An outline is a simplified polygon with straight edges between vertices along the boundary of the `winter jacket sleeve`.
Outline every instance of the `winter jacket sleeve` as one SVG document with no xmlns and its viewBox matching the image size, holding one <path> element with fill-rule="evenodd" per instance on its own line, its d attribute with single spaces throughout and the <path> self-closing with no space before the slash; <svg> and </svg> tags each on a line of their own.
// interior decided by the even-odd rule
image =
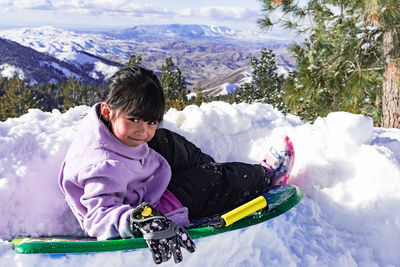
<svg viewBox="0 0 400 267">
<path fill-rule="evenodd" d="M 116 163 L 110 161 L 106 161 L 92 166 L 88 169 L 81 171 L 78 180 L 83 186 L 84 192 L 80 199 L 81 204 L 86 208 L 86 213 L 83 219 L 82 224 L 88 235 L 95 237 L 99 240 L 111 239 L 118 237 L 128 238 L 133 236 L 130 230 L 128 220 L 129 216 L 133 209 L 130 205 L 123 203 L 124 198 L 128 187 L 127 180 L 123 177 L 124 170 L 123 166 L 108 166 Z M 136 203 L 131 203 L 131 205 L 136 206 L 142 202 L 141 195 L 137 193 Z M 108 170 L 113 169 L 112 175 Z"/>
</svg>

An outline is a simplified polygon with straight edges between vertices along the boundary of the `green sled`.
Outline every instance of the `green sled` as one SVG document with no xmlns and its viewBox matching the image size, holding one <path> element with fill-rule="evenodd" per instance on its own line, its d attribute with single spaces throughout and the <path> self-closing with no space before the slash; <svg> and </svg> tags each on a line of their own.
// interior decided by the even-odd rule
<svg viewBox="0 0 400 267">
<path fill-rule="evenodd" d="M 10 242 L 13 244 L 15 253 L 26 254 L 56 254 L 79 253 L 91 253 L 111 251 L 128 251 L 147 247 L 145 240 L 141 237 L 126 239 L 122 239 L 99 241 L 93 238 L 82 236 L 51 236 L 47 237 L 17 237 Z M 303 192 L 297 187 L 293 185 L 283 185 L 273 187 L 264 195 L 270 210 L 263 210 L 252 214 L 228 226 L 219 228 L 209 226 L 205 226 L 194 228 L 189 228 L 188 232 L 192 239 L 196 239 L 214 235 L 247 227 L 267 221 L 284 213 L 299 203 L 303 196 Z"/>
</svg>

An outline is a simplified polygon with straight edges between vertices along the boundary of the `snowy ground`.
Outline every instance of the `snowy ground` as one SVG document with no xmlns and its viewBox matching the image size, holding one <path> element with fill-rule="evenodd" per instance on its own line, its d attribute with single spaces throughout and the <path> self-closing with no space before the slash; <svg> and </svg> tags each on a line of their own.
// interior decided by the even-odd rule
<svg viewBox="0 0 400 267">
<path fill-rule="evenodd" d="M 392 129 L 374 128 L 370 118 L 346 113 L 331 113 L 325 118 L 320 118 L 313 124 L 306 123 L 291 115 L 285 116 L 268 105 L 256 104 L 231 105 L 221 102 L 214 102 L 200 106 L 190 106 L 180 112 L 171 109 L 166 115 L 164 126 L 182 134 L 220 161 L 242 161 L 254 163 L 261 159 L 269 141 L 282 134 L 288 134 L 295 145 L 296 159 L 290 182 L 302 188 L 305 194 L 303 201 L 290 211 L 279 217 L 254 227 L 197 240 L 197 250 L 194 254 L 184 253 L 184 259 L 180 266 L 385 266 L 400 266 L 400 130 Z M 59 167 L 81 117 L 88 108 L 81 106 L 62 114 L 57 109 L 50 113 L 33 110 L 21 117 L 0 123 L 0 266 L 155 266 L 147 249 L 130 252 L 118 252 L 52 257 L 47 256 L 14 254 L 8 240 L 19 235 L 39 235 L 76 234 L 80 231 L 58 188 L 57 179 Z M 171 261 L 163 266 L 175 266 Z"/>
</svg>

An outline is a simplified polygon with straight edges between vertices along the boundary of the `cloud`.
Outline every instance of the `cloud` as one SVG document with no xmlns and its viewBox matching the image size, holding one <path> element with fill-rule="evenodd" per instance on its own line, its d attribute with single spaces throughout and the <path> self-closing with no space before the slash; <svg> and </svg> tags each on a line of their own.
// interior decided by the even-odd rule
<svg viewBox="0 0 400 267">
<path fill-rule="evenodd" d="M 81 14 L 99 15 L 103 14 L 107 15 L 128 14 L 130 13 L 135 16 L 156 15 L 170 15 L 174 13 L 164 8 L 160 8 L 150 4 L 142 4 L 134 3 L 130 0 L 85 0 L 87 1 L 79 0 L 18 0 L 14 1 L 8 0 L 0 0 L 0 8 L 4 7 L 10 10 L 21 10 L 23 9 L 27 10 L 31 9 L 40 10 L 57 10 L 65 12 L 77 12 Z"/>
<path fill-rule="evenodd" d="M 194 10 L 196 9 L 189 8 L 181 10 L 180 15 L 185 16 L 196 16 L 205 18 L 209 19 L 224 20 L 243 20 L 252 19 L 259 16 L 261 14 L 257 11 L 254 11 L 247 8 L 238 7 L 220 6 L 209 6 L 198 9 Z"/>
<path fill-rule="evenodd" d="M 197 21 L 201 21 L 207 23 L 206 21 L 211 20 L 229 21 L 234 22 L 254 22 L 256 18 L 260 17 L 260 10 L 255 11 L 245 7 L 219 6 L 207 6 L 199 8 L 191 8 L 179 9 L 163 8 L 147 2 L 138 3 L 138 1 L 128 0 L 14 0 L 0 0 L 0 9 L 5 10 L 10 13 L 17 13 L 23 10 L 28 11 L 33 10 L 45 12 L 51 10 L 52 12 L 51 16 L 56 16 L 61 14 L 63 16 L 70 14 L 78 15 L 82 20 L 84 17 L 91 18 L 115 19 L 117 21 L 136 19 L 144 19 L 148 21 L 157 20 L 161 20 L 170 21 L 172 18 L 177 20 L 181 19 L 185 20 L 192 18 Z"/>
<path fill-rule="evenodd" d="M 0 0 L 0 7 L 6 7 L 12 5 L 12 2 L 14 1 L 10 0 Z"/>
<path fill-rule="evenodd" d="M 46 0 L 17 0 L 13 1 L 7 0 L 0 0 L 0 7 L 4 7 L 20 9 L 40 9 L 45 10 L 52 9 L 52 5 L 50 1 Z"/>
</svg>

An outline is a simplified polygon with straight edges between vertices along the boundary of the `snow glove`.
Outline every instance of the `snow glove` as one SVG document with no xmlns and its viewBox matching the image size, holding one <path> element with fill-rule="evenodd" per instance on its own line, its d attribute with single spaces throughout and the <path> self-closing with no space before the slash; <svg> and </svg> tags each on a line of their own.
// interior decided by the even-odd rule
<svg viewBox="0 0 400 267">
<path fill-rule="evenodd" d="M 153 256 L 154 262 L 157 264 L 168 261 L 173 255 L 175 263 L 181 262 L 183 258 L 182 256 L 181 247 L 186 249 L 192 253 L 195 251 L 195 245 L 191 238 L 183 227 L 166 218 L 161 212 L 153 208 L 150 204 L 144 202 L 135 209 L 130 216 L 130 227 L 132 231 L 139 230 L 142 234 Z"/>
</svg>

